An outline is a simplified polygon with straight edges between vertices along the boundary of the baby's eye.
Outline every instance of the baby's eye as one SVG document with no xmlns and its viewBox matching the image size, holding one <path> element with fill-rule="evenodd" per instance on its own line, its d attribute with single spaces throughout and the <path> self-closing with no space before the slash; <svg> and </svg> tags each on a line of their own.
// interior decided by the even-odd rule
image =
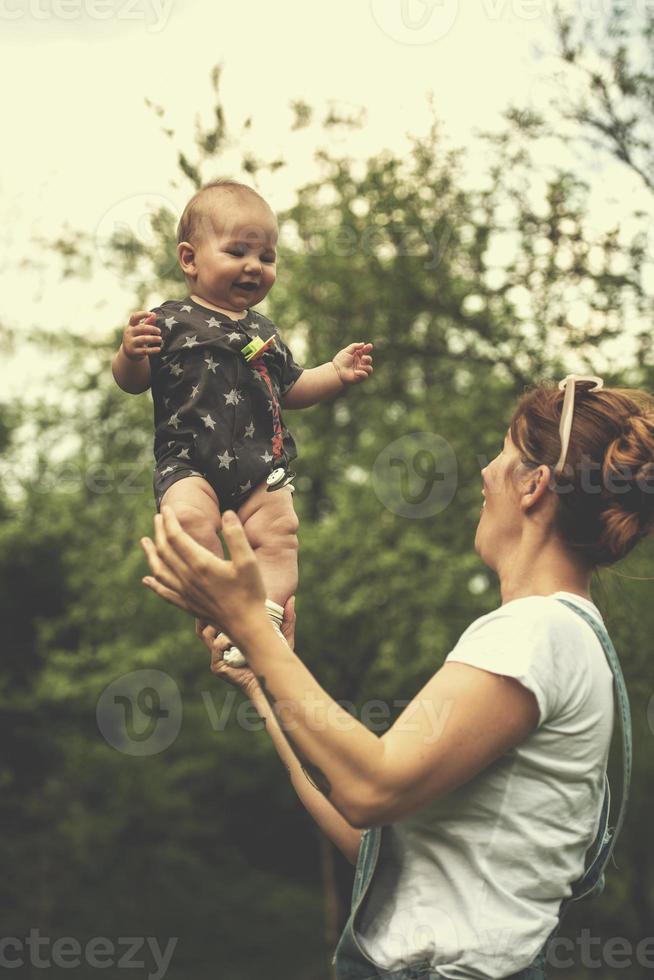
<svg viewBox="0 0 654 980">
<path fill-rule="evenodd" d="M 273 264 L 277 261 L 275 256 L 264 256 L 263 255 L 262 260 L 264 263 Z"/>
<path fill-rule="evenodd" d="M 243 257 L 243 253 L 244 254 L 242 250 L 234 249 L 227 249 L 228 253 L 236 257 Z"/>
</svg>

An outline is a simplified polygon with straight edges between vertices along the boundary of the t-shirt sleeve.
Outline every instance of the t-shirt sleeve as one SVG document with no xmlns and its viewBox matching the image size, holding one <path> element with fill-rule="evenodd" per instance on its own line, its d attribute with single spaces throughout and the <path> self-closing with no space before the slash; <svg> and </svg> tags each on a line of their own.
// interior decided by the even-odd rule
<svg viewBox="0 0 654 980">
<path fill-rule="evenodd" d="M 282 354 L 282 366 L 280 392 L 282 396 L 286 394 L 295 383 L 304 370 L 295 360 L 290 349 L 278 335 L 277 343 Z"/>
<path fill-rule="evenodd" d="M 514 678 L 535 695 L 539 709 L 539 726 L 557 714 L 563 707 L 565 698 L 562 689 L 563 658 L 558 655 L 558 649 L 556 624 L 538 602 L 530 597 L 508 604 L 474 622 L 464 633 L 455 647 L 446 658 L 446 662 L 460 662 L 497 674 Z"/>
</svg>

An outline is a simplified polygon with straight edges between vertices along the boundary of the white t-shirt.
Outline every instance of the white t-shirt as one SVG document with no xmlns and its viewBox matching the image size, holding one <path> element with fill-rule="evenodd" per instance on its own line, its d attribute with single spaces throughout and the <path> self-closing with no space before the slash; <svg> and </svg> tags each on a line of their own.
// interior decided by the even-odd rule
<svg viewBox="0 0 654 980">
<path fill-rule="evenodd" d="M 530 965 L 556 924 L 560 903 L 583 872 L 585 855 L 598 830 L 614 716 L 613 676 L 602 646 L 590 625 L 554 597 L 568 598 L 603 622 L 596 605 L 575 594 L 559 591 L 550 596 L 532 596 L 513 600 L 470 624 L 447 659 L 513 677 L 536 695 L 540 714 L 538 727 L 523 741 L 465 784 L 407 818 L 384 828 L 378 865 L 358 922 L 357 937 L 366 954 L 383 969 L 396 969 L 426 959 L 451 980 L 506 977 Z"/>
</svg>

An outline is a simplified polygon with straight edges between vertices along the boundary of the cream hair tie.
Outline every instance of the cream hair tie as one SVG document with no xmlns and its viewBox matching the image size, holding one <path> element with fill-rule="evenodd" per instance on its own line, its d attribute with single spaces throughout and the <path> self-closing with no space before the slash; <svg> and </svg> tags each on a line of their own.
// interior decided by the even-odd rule
<svg viewBox="0 0 654 980">
<path fill-rule="evenodd" d="M 593 376 L 583 376 L 571 374 L 559 382 L 558 388 L 565 391 L 559 430 L 561 443 L 561 451 L 559 459 L 554 469 L 554 473 L 559 473 L 563 468 L 568 450 L 574 410 L 576 383 L 582 381 L 592 381 L 596 385 L 588 391 L 599 391 L 603 386 L 603 379 Z"/>
</svg>

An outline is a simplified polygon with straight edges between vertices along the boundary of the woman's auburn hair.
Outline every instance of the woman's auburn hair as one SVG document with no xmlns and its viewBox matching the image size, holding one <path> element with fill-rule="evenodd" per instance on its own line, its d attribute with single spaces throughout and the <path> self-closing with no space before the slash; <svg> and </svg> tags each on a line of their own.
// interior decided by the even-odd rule
<svg viewBox="0 0 654 980">
<path fill-rule="evenodd" d="M 625 557 L 640 541 L 654 530 L 654 396 L 640 389 L 606 388 L 591 392 L 592 382 L 577 382 L 572 426 L 566 461 L 561 473 L 552 475 L 551 487 L 560 499 L 557 514 L 558 530 L 568 546 L 585 556 L 592 566 L 609 565 Z M 524 393 L 514 411 L 510 425 L 511 438 L 520 451 L 524 465 L 533 466 L 544 464 L 554 469 L 561 451 L 559 430 L 564 394 L 555 384 L 540 384 Z"/>
</svg>

